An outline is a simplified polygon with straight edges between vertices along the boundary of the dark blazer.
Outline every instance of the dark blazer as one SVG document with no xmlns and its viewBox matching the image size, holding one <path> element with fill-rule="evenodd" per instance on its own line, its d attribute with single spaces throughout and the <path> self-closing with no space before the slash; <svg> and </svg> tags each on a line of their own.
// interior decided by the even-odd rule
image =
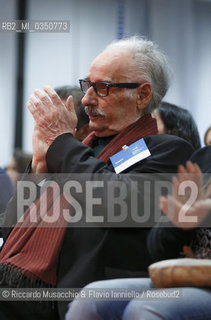
<svg viewBox="0 0 211 320">
<path fill-rule="evenodd" d="M 82 287 L 88 283 L 96 280 L 112 278 L 146 276 L 147 274 L 147 267 L 153 260 L 149 253 L 149 247 L 147 247 L 147 237 L 151 228 L 72 228 L 67 229 L 60 255 L 58 270 L 58 287 Z M 60 136 L 53 142 L 48 151 L 47 156 L 47 163 L 49 172 L 56 173 L 103 173 L 108 174 L 114 172 L 112 164 L 107 164 L 95 158 L 92 149 L 83 145 L 68 133 Z M 166 135 L 155 135 L 144 138 L 144 139 L 152 155 L 129 168 L 121 175 L 124 182 L 127 183 L 129 174 L 140 175 L 144 173 L 175 173 L 179 164 L 184 164 L 193 152 L 191 145 L 184 140 L 174 136 Z M 172 253 L 173 257 L 177 257 L 181 249 L 182 243 L 190 240 L 189 235 L 184 234 L 182 240 Z M 58 305 L 59 313 L 62 319 L 66 311 L 67 303 L 59 302 Z M 140 196 L 144 201 L 144 197 L 140 192 Z M 174 241 L 178 235 L 175 233 Z"/>
<path fill-rule="evenodd" d="M 95 226 L 89 227 L 73 227 L 67 228 L 60 253 L 57 271 L 57 287 L 62 288 L 80 288 L 93 281 L 101 279 L 128 277 L 141 277 L 147 275 L 147 267 L 153 260 L 150 254 L 151 249 L 147 242 L 148 237 L 150 233 L 150 228 L 144 225 L 139 228 L 118 228 Z M 166 135 L 155 135 L 144 138 L 144 139 L 152 155 L 130 167 L 121 174 L 121 181 L 130 188 L 131 178 L 140 176 L 144 183 L 145 173 L 149 174 L 148 178 L 151 179 L 154 173 L 175 173 L 179 164 L 184 164 L 193 152 L 193 148 L 189 143 L 182 139 L 174 136 Z M 77 173 L 84 174 L 105 174 L 104 177 L 114 177 L 118 180 L 119 176 L 115 174 L 111 163 L 107 164 L 94 157 L 93 150 L 79 142 L 70 134 L 63 134 L 54 140 L 47 153 L 47 165 L 50 173 L 67 173 L 67 180 L 69 175 Z M 57 304 L 57 310 L 59 315 L 59 319 L 63 319 L 66 312 L 68 302 L 59 301 Z M 15 224 L 14 217 L 14 209 L 15 199 L 6 212 L 7 218 L 11 226 Z M 144 208 L 143 204 L 146 196 L 143 192 L 142 183 L 140 183 L 140 190 L 138 190 L 138 197 L 140 205 Z M 177 257 L 181 249 L 181 243 L 178 244 L 172 254 Z M 182 243 L 190 240 L 189 236 L 184 234 Z M 177 241 L 177 234 L 174 234 L 174 240 Z M 153 216 L 154 208 L 152 205 L 151 211 Z M 153 196 L 151 202 L 155 202 Z M 9 232 L 5 232 L 6 237 Z"/>
<path fill-rule="evenodd" d="M 200 168 L 203 173 L 211 173 L 211 146 L 206 146 L 202 148 L 198 150 L 197 150 L 191 155 L 190 160 L 191 161 L 198 164 Z"/>
</svg>

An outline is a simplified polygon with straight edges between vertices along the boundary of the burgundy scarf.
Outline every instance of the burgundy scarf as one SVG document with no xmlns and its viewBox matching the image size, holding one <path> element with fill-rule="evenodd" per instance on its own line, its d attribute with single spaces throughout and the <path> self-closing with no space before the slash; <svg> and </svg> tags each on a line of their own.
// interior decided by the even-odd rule
<svg viewBox="0 0 211 320">
<path fill-rule="evenodd" d="M 157 128 L 156 120 L 149 114 L 142 117 L 137 121 L 131 124 L 131 125 L 124 129 L 111 140 L 98 156 L 97 158 L 107 163 L 110 161 L 110 157 L 116 153 L 122 150 L 122 146 L 126 145 L 130 146 L 129 145 L 138 140 L 144 137 L 156 134 L 158 133 Z M 82 142 L 88 146 L 93 147 L 93 143 L 95 138 L 95 136 L 94 132 L 91 132 Z"/>
<path fill-rule="evenodd" d="M 18 221 L 9 235 L 0 253 L 0 283 L 8 282 L 15 287 L 14 284 L 18 283 L 18 287 L 23 287 L 36 285 L 37 286 L 56 286 L 56 274 L 58 258 L 63 238 L 65 233 L 67 222 L 63 217 L 62 211 L 65 209 L 72 210 L 69 203 L 62 194 L 58 193 L 57 194 L 53 193 L 52 188 L 53 182 L 43 194 L 28 209 L 23 216 L 23 222 Z M 50 223 L 46 222 L 46 217 L 51 218 L 54 216 L 55 212 L 59 212 L 58 217 L 55 222 Z M 3 274 L 5 278 L 1 278 Z"/>
<path fill-rule="evenodd" d="M 55 286 L 57 281 L 56 274 L 59 255 L 66 229 L 67 223 L 64 219 L 62 213 L 64 209 L 70 209 L 70 204 L 67 202 L 62 194 L 52 195 L 52 187 L 49 187 L 24 214 L 24 222 L 18 222 L 9 235 L 0 253 L 0 282 L 5 284 L 5 281 L 10 287 L 23 286 L 38 286 L 40 281 L 41 286 Z M 123 130 L 113 138 L 98 156 L 99 159 L 107 163 L 112 155 L 121 150 L 123 145 L 128 145 L 146 136 L 157 134 L 157 129 L 156 120 L 149 115 L 145 115 L 127 128 Z M 53 209 L 60 213 L 57 221 L 49 225 L 42 217 L 46 214 L 50 216 L 53 212 Z M 87 145 L 92 146 L 95 136 L 93 132 L 82 142 Z M 36 223 L 30 221 L 30 217 L 36 212 L 38 218 Z M 44 202 L 47 197 L 47 207 Z"/>
</svg>

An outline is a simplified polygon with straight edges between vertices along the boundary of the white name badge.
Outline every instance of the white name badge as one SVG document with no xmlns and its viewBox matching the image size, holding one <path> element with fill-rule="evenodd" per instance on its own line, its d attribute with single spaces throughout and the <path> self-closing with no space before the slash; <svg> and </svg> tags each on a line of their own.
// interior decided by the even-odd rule
<svg viewBox="0 0 211 320">
<path fill-rule="evenodd" d="M 129 167 L 142 160 L 150 156 L 151 154 L 143 138 L 128 146 L 123 146 L 121 151 L 117 153 L 111 157 L 110 158 L 111 161 L 115 171 L 117 174 L 120 173 Z"/>
</svg>

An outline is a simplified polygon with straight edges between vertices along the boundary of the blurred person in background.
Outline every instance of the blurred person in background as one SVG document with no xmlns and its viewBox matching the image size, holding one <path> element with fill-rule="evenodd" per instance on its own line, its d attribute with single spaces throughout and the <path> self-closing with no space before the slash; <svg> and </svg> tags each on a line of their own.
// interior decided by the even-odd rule
<svg viewBox="0 0 211 320">
<path fill-rule="evenodd" d="M 78 120 L 76 129 L 77 129 L 75 136 L 75 138 L 82 142 L 88 135 L 91 131 L 89 127 L 89 118 L 85 111 L 84 107 L 81 105 L 77 108 L 76 113 Z"/>
<path fill-rule="evenodd" d="M 76 128 L 77 132 L 76 130 L 75 138 L 79 140 L 79 141 L 83 141 L 86 136 L 90 133 L 89 124 L 89 118 L 85 111 L 83 105 L 82 107 L 81 101 L 83 94 L 80 88 L 76 86 L 70 86 L 66 85 L 68 86 L 63 86 L 55 88 L 55 90 L 58 95 L 61 99 L 63 103 L 66 103 L 66 101 L 69 96 L 72 96 L 75 109 L 78 120 Z"/>
<path fill-rule="evenodd" d="M 80 88 L 76 86 L 72 86 L 66 85 L 64 86 L 56 87 L 55 90 L 58 95 L 61 99 L 63 103 L 66 103 L 67 98 L 71 95 L 73 97 L 73 101 L 75 109 L 76 110 L 81 104 L 81 100 L 83 96 L 83 94 L 80 89 Z"/>
<path fill-rule="evenodd" d="M 22 150 L 17 148 L 17 149 L 14 150 L 13 156 L 6 169 L 6 171 L 11 180 L 13 184 L 14 188 L 16 188 L 18 179 L 20 178 L 20 175 L 24 173 L 29 163 L 32 159 L 32 154 L 23 152 Z"/>
<path fill-rule="evenodd" d="M 159 106 L 155 109 L 153 113 L 153 117 L 155 117 L 157 121 L 158 131 L 159 134 L 168 134 L 178 136 L 188 141 L 192 145 L 195 150 L 199 149 L 201 146 L 199 134 L 197 126 L 192 116 L 189 111 L 183 108 L 177 106 L 173 104 L 165 102 L 161 102 Z"/>
<path fill-rule="evenodd" d="M 211 145 L 211 126 L 209 127 L 208 128 L 205 133 L 204 138 L 204 143 L 206 146 Z"/>
</svg>

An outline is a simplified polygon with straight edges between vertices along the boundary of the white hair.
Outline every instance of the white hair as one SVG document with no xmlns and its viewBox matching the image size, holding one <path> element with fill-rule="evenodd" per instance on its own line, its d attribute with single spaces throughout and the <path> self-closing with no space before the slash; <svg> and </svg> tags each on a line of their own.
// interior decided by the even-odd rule
<svg viewBox="0 0 211 320">
<path fill-rule="evenodd" d="M 118 54 L 122 52 L 127 52 L 132 55 L 134 62 L 135 67 L 131 71 L 134 76 L 140 81 L 145 81 L 151 84 L 152 88 L 152 96 L 150 102 L 143 112 L 148 113 L 153 111 L 159 104 L 169 88 L 171 71 L 166 55 L 161 51 L 155 43 L 146 39 L 136 36 L 132 36 L 134 37 L 127 38 L 113 42 L 106 47 L 104 51 L 111 51 Z"/>
</svg>

